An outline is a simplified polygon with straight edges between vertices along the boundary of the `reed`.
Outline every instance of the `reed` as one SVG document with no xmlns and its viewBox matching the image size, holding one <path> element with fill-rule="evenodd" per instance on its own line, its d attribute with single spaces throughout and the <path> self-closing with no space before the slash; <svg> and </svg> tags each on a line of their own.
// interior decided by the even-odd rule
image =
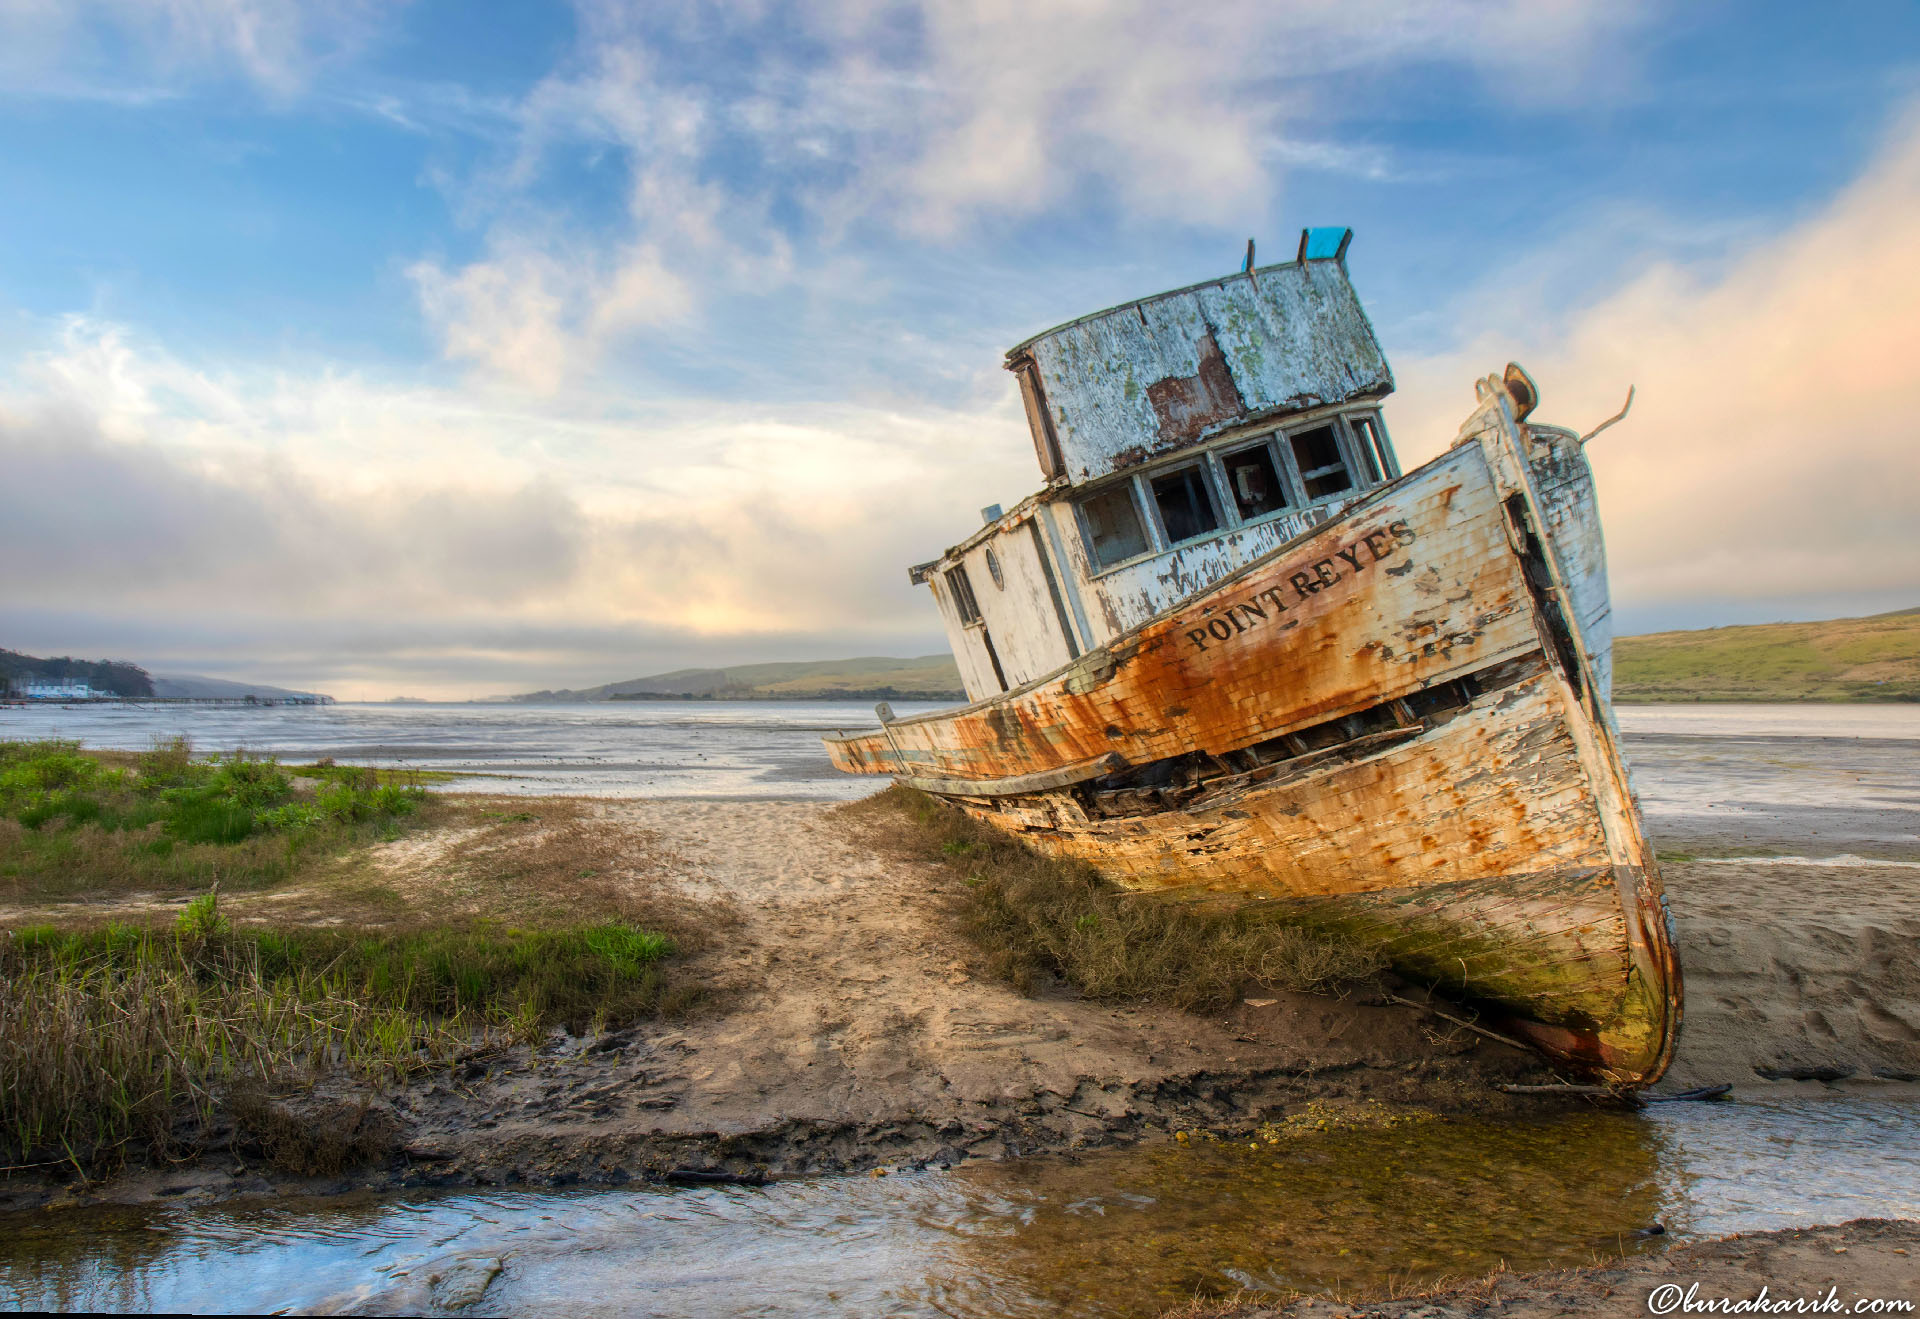
<svg viewBox="0 0 1920 1319">
<path fill-rule="evenodd" d="M 1248 984 L 1279 990 L 1330 993 L 1369 979 L 1384 969 L 1384 960 L 1372 948 L 1296 928 L 1279 915 L 1179 905 L 1121 891 L 1084 864 L 1045 857 L 935 798 L 897 785 L 850 808 L 912 854 L 944 866 L 962 881 L 957 911 L 963 928 L 981 950 L 990 973 L 1029 993 L 1046 976 L 1057 976 L 1094 999 L 1159 1001 L 1194 1012 L 1216 1010 L 1233 1002 Z"/>
<path fill-rule="evenodd" d="M 395 933 L 335 929 L 235 930 L 211 893 L 185 908 L 171 930 L 115 924 L 79 932 L 36 926 L 10 934 L 0 953 L 0 1165 L 67 1163 L 86 1174 L 112 1169 L 136 1146 L 166 1158 L 197 1145 L 222 1113 L 257 1123 L 274 1111 L 258 1098 L 266 1091 L 342 1071 L 377 1085 L 450 1060 L 477 1043 L 538 1039 L 555 1023 L 610 1025 L 660 1008 L 668 986 L 662 967 L 674 948 L 664 935 L 609 921 L 551 929 L 424 929 Z"/>
</svg>

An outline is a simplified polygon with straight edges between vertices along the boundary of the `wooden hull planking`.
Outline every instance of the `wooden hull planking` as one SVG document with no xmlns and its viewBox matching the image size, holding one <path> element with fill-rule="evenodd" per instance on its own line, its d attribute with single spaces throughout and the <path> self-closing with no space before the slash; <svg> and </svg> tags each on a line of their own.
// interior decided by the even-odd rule
<svg viewBox="0 0 1920 1319">
<path fill-rule="evenodd" d="M 1530 441 L 1498 379 L 1487 381 L 1481 405 L 1449 453 L 1364 498 L 1333 520 L 1056 674 L 996 698 L 827 743 L 836 765 L 852 773 L 887 773 L 940 795 L 1046 853 L 1083 859 L 1125 889 L 1204 901 L 1271 905 L 1277 917 L 1381 946 L 1401 974 L 1490 1008 L 1505 1028 L 1549 1054 L 1620 1085 L 1648 1085 L 1665 1070 L 1679 1025 L 1681 989 L 1662 892 L 1585 640 L 1564 568 L 1597 560 L 1597 548 L 1555 542 L 1574 521 L 1541 503 Z"/>
</svg>

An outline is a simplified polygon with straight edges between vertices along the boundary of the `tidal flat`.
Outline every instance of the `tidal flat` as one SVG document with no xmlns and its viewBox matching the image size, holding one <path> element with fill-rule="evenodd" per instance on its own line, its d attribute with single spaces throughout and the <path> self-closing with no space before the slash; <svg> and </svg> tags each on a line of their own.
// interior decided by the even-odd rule
<svg viewBox="0 0 1920 1319">
<path fill-rule="evenodd" d="M 335 919 L 345 893 L 379 893 L 388 911 L 484 914 L 491 903 L 551 901 L 557 870 L 516 891 L 512 850 L 571 829 L 564 863 L 595 871 L 585 885 L 708 914 L 686 1010 L 605 1030 L 556 1028 L 381 1087 L 375 1101 L 394 1124 L 383 1158 L 329 1176 L 289 1176 L 242 1142 L 96 1184 L 13 1173 L 0 1296 L 21 1305 L 204 1309 L 245 1266 L 267 1281 L 252 1308 L 452 1309 L 484 1294 L 487 1312 L 593 1312 L 646 1306 L 660 1313 L 820 1312 L 1137 1314 L 1254 1292 L 1422 1290 L 1497 1268 L 1566 1268 L 1725 1233 L 1920 1214 L 1910 1188 L 1920 1184 L 1920 1009 L 1912 968 L 1920 909 L 1920 718 L 1898 706 L 1861 728 L 1753 710 L 1621 711 L 1628 751 L 1665 872 L 1688 977 L 1688 1016 L 1670 1087 L 1733 1082 L 1732 1102 L 1612 1112 L 1497 1093 L 1494 1083 L 1534 1075 L 1532 1060 L 1364 994 L 1330 997 L 1259 988 L 1205 1012 L 1088 998 L 1062 983 L 1004 984 L 954 919 L 966 876 L 946 857 L 903 854 L 856 812 L 821 799 L 621 795 L 531 804 L 454 794 L 459 816 L 375 845 L 347 869 L 228 898 L 234 923 Z M 678 1167 L 773 1177 L 771 1186 L 668 1189 L 656 1179 Z M 0 925 L 90 920 L 80 894 L 55 903 L 10 903 Z M 173 917 L 181 896 L 116 892 L 115 918 Z M 281 1102 L 326 1108 L 350 1088 L 325 1080 Z M 675 731 L 696 774 L 698 733 Z"/>
</svg>

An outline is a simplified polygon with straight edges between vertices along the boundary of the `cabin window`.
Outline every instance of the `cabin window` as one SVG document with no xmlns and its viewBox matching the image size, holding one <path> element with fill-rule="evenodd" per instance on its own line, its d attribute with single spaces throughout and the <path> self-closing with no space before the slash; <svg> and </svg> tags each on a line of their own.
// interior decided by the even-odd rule
<svg viewBox="0 0 1920 1319">
<path fill-rule="evenodd" d="M 1250 521 L 1287 507 L 1288 499 L 1270 445 L 1264 441 L 1258 445 L 1227 454 L 1221 459 L 1228 487 L 1242 521 Z"/>
<path fill-rule="evenodd" d="M 1334 429 L 1330 424 L 1292 434 L 1289 438 L 1298 467 L 1306 497 L 1310 503 L 1353 488 L 1353 480 L 1342 457 Z"/>
<path fill-rule="evenodd" d="M 1133 497 L 1131 482 L 1119 484 L 1079 502 L 1078 507 L 1096 567 L 1102 569 L 1147 552 L 1149 545 Z"/>
<path fill-rule="evenodd" d="M 945 577 L 954 606 L 963 625 L 971 625 L 981 621 L 982 616 L 966 570 L 964 566 L 957 566 L 946 571 Z"/>
<path fill-rule="evenodd" d="M 995 550 L 990 546 L 985 549 L 984 554 L 986 563 L 996 588 L 1004 589 L 1004 573 Z"/>
<path fill-rule="evenodd" d="M 1220 521 L 1203 468 L 1196 463 L 1150 477 L 1149 484 L 1168 544 L 1173 545 L 1207 535 L 1219 529 Z"/>
<path fill-rule="evenodd" d="M 1346 418 L 1352 439 L 1352 450 L 1358 458 L 1369 484 L 1377 484 L 1386 478 L 1388 468 L 1380 441 L 1377 423 L 1371 416 L 1350 416 Z"/>
</svg>

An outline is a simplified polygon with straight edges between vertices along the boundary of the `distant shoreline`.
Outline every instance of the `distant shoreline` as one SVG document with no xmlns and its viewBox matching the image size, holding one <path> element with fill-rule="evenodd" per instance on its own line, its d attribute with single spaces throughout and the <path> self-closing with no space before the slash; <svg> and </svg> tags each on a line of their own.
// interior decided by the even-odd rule
<svg viewBox="0 0 1920 1319">
<path fill-rule="evenodd" d="M 334 697 L 317 695 L 290 697 L 213 697 L 105 696 L 50 698 L 0 698 L 0 708 L 53 709 L 78 705 L 93 706 L 117 705 L 124 706 L 202 706 L 263 707 L 296 706 L 316 707 L 338 704 Z"/>
</svg>

